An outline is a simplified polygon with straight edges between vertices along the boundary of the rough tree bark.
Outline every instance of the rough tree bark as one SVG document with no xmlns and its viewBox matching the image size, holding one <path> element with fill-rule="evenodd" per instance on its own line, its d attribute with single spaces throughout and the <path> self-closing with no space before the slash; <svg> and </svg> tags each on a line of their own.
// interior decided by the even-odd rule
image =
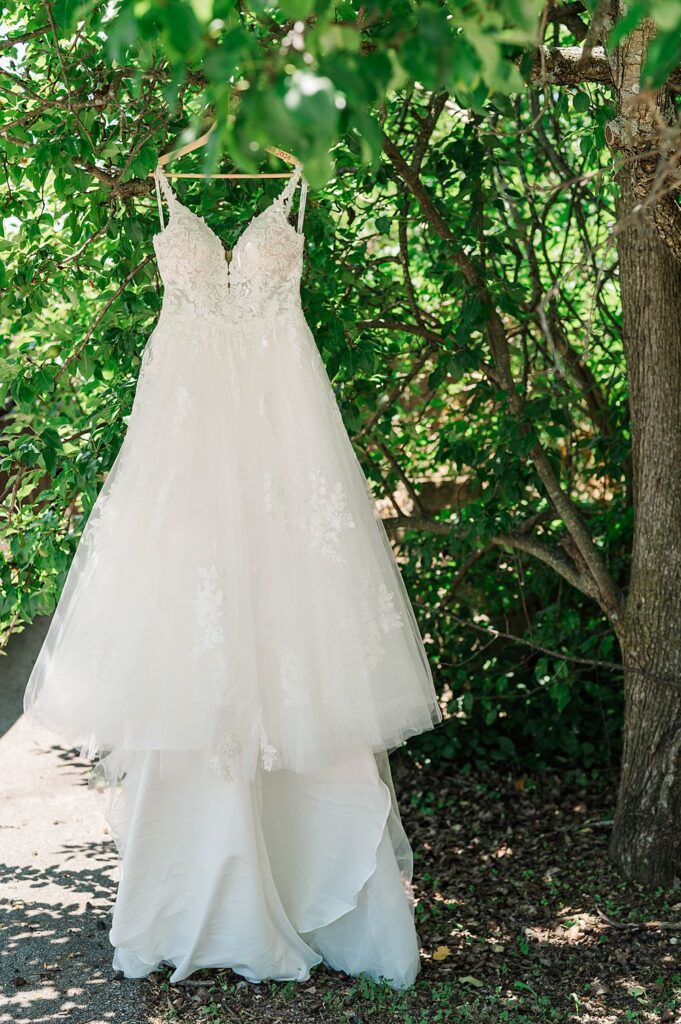
<svg viewBox="0 0 681 1024">
<path fill-rule="evenodd" d="M 630 577 L 621 641 L 625 668 L 625 708 L 624 747 L 617 809 L 610 852 L 627 876 L 650 885 L 669 885 L 681 876 L 681 292 L 681 266 L 671 256 L 648 217 L 631 215 L 636 202 L 630 174 L 622 173 L 619 214 L 623 229 L 619 238 L 620 276 L 632 427 L 635 528 Z"/>
<path fill-rule="evenodd" d="M 618 236 L 620 286 L 623 310 L 623 338 L 628 369 L 631 424 L 635 526 L 629 584 L 620 639 L 625 669 L 625 707 L 624 746 L 617 808 L 610 851 L 626 876 L 650 885 L 671 885 L 681 877 L 681 280 L 681 265 L 677 258 L 681 237 L 668 238 L 670 214 L 660 207 L 673 202 L 670 220 L 681 219 L 675 196 L 666 196 L 660 202 L 648 192 L 656 170 L 645 156 L 668 136 L 674 113 L 667 90 L 642 97 L 637 86 L 652 27 L 645 22 L 613 56 L 613 77 L 617 90 L 617 125 L 611 136 L 628 160 L 619 173 Z"/>
<path fill-rule="evenodd" d="M 681 879 L 681 275 L 680 136 L 671 87 L 680 80 L 677 68 L 664 88 L 648 93 L 640 91 L 641 72 L 655 25 L 644 19 L 613 52 L 586 47 L 545 48 L 536 55 L 531 79 L 557 84 L 591 81 L 613 85 L 617 103 L 616 119 L 605 129 L 608 142 L 620 161 L 617 241 L 623 318 L 623 340 L 628 369 L 635 523 L 630 572 L 622 618 L 615 628 L 621 646 L 625 671 L 624 747 L 617 808 L 610 848 L 611 855 L 628 877 L 649 885 L 670 885 Z M 627 9 L 627 0 L 614 0 L 604 9 L 603 23 L 587 35 L 605 36 Z"/>
</svg>

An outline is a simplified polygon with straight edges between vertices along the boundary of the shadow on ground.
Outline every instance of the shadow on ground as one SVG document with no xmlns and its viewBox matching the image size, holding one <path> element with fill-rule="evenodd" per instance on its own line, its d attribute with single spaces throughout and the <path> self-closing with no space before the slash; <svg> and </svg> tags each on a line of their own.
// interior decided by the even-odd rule
<svg viewBox="0 0 681 1024">
<path fill-rule="evenodd" d="M 86 784 L 90 765 L 79 758 L 79 752 L 60 745 L 59 738 L 23 717 L 23 694 L 27 680 L 46 631 L 49 620 L 43 620 L 11 640 L 7 656 L 0 658 L 0 939 L 0 1024 L 19 1022 L 86 1024 L 145 1024 L 156 1019 L 149 1009 L 149 983 L 123 979 L 111 967 L 113 951 L 109 941 L 110 913 L 115 896 L 119 865 L 104 814 L 103 798 Z"/>
</svg>

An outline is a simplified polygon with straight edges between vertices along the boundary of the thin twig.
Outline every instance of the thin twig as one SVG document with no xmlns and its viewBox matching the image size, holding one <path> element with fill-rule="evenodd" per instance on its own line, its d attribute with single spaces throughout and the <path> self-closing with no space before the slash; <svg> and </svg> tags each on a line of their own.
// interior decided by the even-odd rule
<svg viewBox="0 0 681 1024">
<path fill-rule="evenodd" d="M 648 930 L 671 931 L 681 931 L 681 922 L 669 922 L 656 920 L 641 922 L 620 922 L 607 915 L 597 904 L 595 908 L 599 917 L 607 924 L 611 927 L 617 930 L 627 931 Z"/>
<path fill-rule="evenodd" d="M 55 376 L 56 381 L 74 361 L 78 359 L 99 325 L 112 305 L 122 294 L 129 283 L 144 266 L 152 260 L 151 253 L 133 268 L 113 295 L 106 303 L 88 331 L 85 337 L 74 353 L 70 356 L 59 370 Z"/>
</svg>

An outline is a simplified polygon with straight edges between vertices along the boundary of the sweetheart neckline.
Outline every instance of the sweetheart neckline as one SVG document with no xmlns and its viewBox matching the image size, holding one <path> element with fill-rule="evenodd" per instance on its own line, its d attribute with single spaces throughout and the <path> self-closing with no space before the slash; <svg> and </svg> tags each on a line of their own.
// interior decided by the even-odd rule
<svg viewBox="0 0 681 1024">
<path fill-rule="evenodd" d="M 227 253 L 222 238 L 212 229 L 203 216 L 198 214 L 180 201 L 167 180 L 161 168 L 160 175 L 168 190 L 167 200 L 169 213 L 168 222 L 161 230 L 152 235 L 152 242 L 166 234 L 171 227 L 173 222 L 170 200 L 181 209 L 202 223 L 207 230 L 218 243 L 225 254 Z M 229 272 L 236 249 L 252 225 L 258 219 L 281 204 L 282 208 L 287 189 L 290 185 L 290 180 L 283 190 L 262 210 L 250 219 L 241 232 L 234 245 L 229 251 L 230 256 L 229 260 L 225 260 Z M 304 232 L 298 230 L 289 222 L 288 217 L 284 215 L 283 222 L 296 238 L 304 239 Z"/>
<path fill-rule="evenodd" d="M 202 223 L 207 230 L 222 248 L 223 252 L 227 253 L 222 238 L 210 226 L 203 216 L 199 215 L 176 199 L 174 199 L 175 203 L 184 211 Z M 254 222 L 275 207 L 276 199 L 253 217 L 244 227 L 231 250 L 231 257 L 227 264 L 231 263 L 235 251 Z M 166 226 L 151 236 L 153 242 L 166 234 L 173 225 L 172 214 Z M 304 233 L 297 231 L 284 215 L 283 223 L 295 237 L 304 240 Z"/>
</svg>

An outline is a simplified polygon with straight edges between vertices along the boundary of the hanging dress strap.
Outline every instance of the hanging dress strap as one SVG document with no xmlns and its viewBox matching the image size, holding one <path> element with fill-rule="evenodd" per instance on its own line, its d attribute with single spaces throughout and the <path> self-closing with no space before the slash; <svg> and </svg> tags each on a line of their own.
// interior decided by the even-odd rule
<svg viewBox="0 0 681 1024">
<path fill-rule="evenodd" d="M 307 180 L 302 176 L 301 192 L 300 192 L 298 213 L 297 230 L 299 234 L 302 233 L 303 223 L 307 198 L 308 186 Z"/>
<path fill-rule="evenodd" d="M 162 203 L 162 192 L 165 197 L 168 204 L 170 218 L 172 204 L 175 199 L 174 193 L 161 166 L 159 164 L 154 171 L 154 176 L 160 223 L 163 230 L 165 227 Z"/>
<path fill-rule="evenodd" d="M 155 185 L 158 207 L 160 224 L 162 231 L 165 227 L 160 186 L 158 168 L 154 174 Z"/>
<path fill-rule="evenodd" d="M 307 193 L 307 181 L 302 175 L 302 165 L 298 164 L 292 174 L 286 186 L 281 195 L 284 211 L 287 217 L 290 212 L 293 195 L 299 182 L 302 181 L 299 203 L 297 229 L 298 233 L 302 233 L 302 229 Z"/>
</svg>

